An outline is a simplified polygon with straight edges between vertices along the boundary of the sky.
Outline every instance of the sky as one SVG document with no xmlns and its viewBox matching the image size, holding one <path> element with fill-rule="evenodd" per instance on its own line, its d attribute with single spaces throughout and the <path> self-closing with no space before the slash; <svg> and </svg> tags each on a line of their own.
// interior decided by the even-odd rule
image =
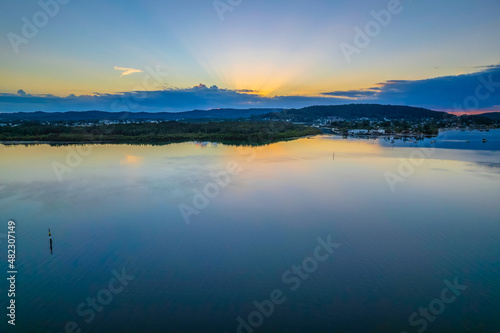
<svg viewBox="0 0 500 333">
<path fill-rule="evenodd" d="M 477 112 L 500 111 L 500 1 L 496 0 L 323 0 L 185 0 L 181 1 L 157 0 L 86 0 L 0 0 L 0 112 L 35 111 L 83 111 L 87 110 L 169 112 L 216 108 L 297 108 L 312 105 L 359 103 L 403 104 L 451 112 Z"/>
</svg>

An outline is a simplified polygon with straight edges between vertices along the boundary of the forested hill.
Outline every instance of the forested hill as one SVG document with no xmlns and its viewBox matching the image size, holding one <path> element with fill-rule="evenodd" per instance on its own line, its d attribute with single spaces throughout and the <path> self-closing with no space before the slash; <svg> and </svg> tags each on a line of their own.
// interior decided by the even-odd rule
<svg viewBox="0 0 500 333">
<path fill-rule="evenodd" d="M 477 116 L 484 117 L 496 120 L 500 120 L 500 112 L 491 112 L 487 113 L 483 113 L 475 116 Z"/>
<path fill-rule="evenodd" d="M 271 109 L 267 108 L 241 109 L 226 109 L 196 110 L 176 113 L 164 112 L 153 113 L 141 112 L 114 112 L 92 111 L 48 112 L 34 112 L 0 113 L 0 121 L 6 122 L 23 120 L 32 121 L 63 121 L 136 120 L 179 120 L 244 119 L 250 118 L 254 120 L 273 119 L 288 119 L 299 122 L 306 122 L 328 117 L 337 117 L 349 120 L 362 118 L 389 119 L 402 119 L 409 120 L 430 119 L 441 120 L 445 118 L 452 119 L 456 116 L 443 112 L 433 111 L 428 109 L 415 107 L 391 105 L 367 104 L 350 104 L 346 105 L 324 106 L 312 106 L 299 109 Z M 496 120 L 500 119 L 500 113 L 484 113 L 478 116 L 485 117 Z"/>
<path fill-rule="evenodd" d="M 228 109 L 196 110 L 176 113 L 166 112 L 149 113 L 147 112 L 114 112 L 92 111 L 45 112 L 29 112 L 7 113 L 0 113 L 0 121 L 14 121 L 18 120 L 39 121 L 78 121 L 101 120 L 176 120 L 203 119 L 230 119 L 249 118 L 250 116 L 273 112 L 279 112 L 284 109 L 270 109 Z"/>
<path fill-rule="evenodd" d="M 346 105 L 326 106 L 313 106 L 300 109 L 292 109 L 254 116 L 253 119 L 290 119 L 293 121 L 313 121 L 317 119 L 328 117 L 335 117 L 347 119 L 357 119 L 365 117 L 370 118 L 385 119 L 402 119 L 413 120 L 430 118 L 436 120 L 454 116 L 444 112 L 433 111 L 429 109 L 405 106 L 370 104 L 350 104 Z"/>
</svg>

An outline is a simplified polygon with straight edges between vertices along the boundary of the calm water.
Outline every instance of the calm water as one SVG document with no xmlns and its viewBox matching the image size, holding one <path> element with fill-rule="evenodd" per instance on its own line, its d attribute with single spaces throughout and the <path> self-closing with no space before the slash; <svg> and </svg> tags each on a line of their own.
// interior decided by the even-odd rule
<svg viewBox="0 0 500 333">
<path fill-rule="evenodd" d="M 325 136 L 274 144 L 260 148 L 243 148 L 221 145 L 187 143 L 162 146 L 104 145 L 80 148 L 86 157 L 65 159 L 78 147 L 24 146 L 0 146 L 0 174 L 1 268 L 7 272 L 6 233 L 9 218 L 17 222 L 17 332 L 78 332 L 76 326 L 84 332 L 238 332 L 238 317 L 245 321 L 239 332 L 414 332 L 425 327 L 427 332 L 500 332 L 500 132 L 443 132 L 429 150 L 430 141 L 411 143 L 333 138 Z M 259 315 L 253 302 L 268 300 L 273 290 L 281 290 L 280 302 L 269 316 Z M 323 258 L 329 253 L 318 245 L 329 237 L 336 246 L 328 258 L 320 262 L 310 258 L 317 251 Z M 456 281 L 468 289 L 444 292 L 448 304 L 440 300 L 448 282 Z M 414 312 L 432 305 L 435 314 L 413 316 L 413 327 L 408 320 Z M 5 310 L 7 281 L 3 280 L 0 297 Z M 12 331 L 3 312 L 0 331 Z M 114 278 L 125 270 L 127 276 L 122 284 Z M 53 255 L 49 246 L 48 227 L 52 231 Z M 207 188 L 210 198 L 200 198 L 199 192 Z M 97 297 L 96 309 L 86 302 Z M 291 267 L 304 263 L 298 274 Z M 229 168 L 234 175 L 220 176 Z M 179 207 L 183 207 L 188 218 L 184 219 Z M 212 174 L 219 174 L 219 184 L 213 179 Z M 52 166 L 58 165 L 60 180 Z"/>
</svg>

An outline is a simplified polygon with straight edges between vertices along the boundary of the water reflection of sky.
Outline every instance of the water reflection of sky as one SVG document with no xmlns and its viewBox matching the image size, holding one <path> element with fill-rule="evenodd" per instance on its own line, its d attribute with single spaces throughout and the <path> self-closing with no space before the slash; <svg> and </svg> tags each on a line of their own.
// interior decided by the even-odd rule
<svg viewBox="0 0 500 333">
<path fill-rule="evenodd" d="M 429 137 L 416 141 L 411 139 L 401 140 L 396 140 L 392 144 L 390 139 L 381 140 L 377 140 L 381 145 L 387 147 L 391 146 L 398 147 L 431 147 L 447 149 L 483 150 L 500 150 L 500 129 L 495 129 L 491 130 L 476 130 L 472 131 L 458 130 L 442 130 L 437 137 Z M 482 141 L 486 138 L 486 142 Z"/>
<path fill-rule="evenodd" d="M 397 172 L 400 158 L 408 158 L 419 146 L 386 146 L 385 141 L 367 140 L 345 140 L 324 136 L 311 139 L 303 139 L 254 148 L 192 143 L 175 144 L 163 146 L 103 145 L 94 146 L 91 155 L 83 157 L 80 165 L 63 175 L 64 181 L 59 182 L 51 164 L 55 162 L 65 164 L 69 151 L 75 151 L 75 147 L 52 147 L 47 145 L 25 146 L 2 146 L 0 165 L 0 199 L 10 199 L 21 203 L 25 201 L 41 204 L 45 210 L 91 206 L 106 208 L 105 202 L 131 202 L 131 206 L 151 205 L 158 201 L 175 203 L 188 199 L 193 195 L 193 189 L 200 188 L 214 179 L 209 175 L 225 170 L 227 162 L 236 160 L 244 171 L 237 177 L 233 177 L 229 191 L 232 195 L 232 201 L 251 202 L 259 201 L 277 188 L 273 201 L 298 193 L 307 193 L 321 201 L 317 196 L 331 197 L 340 192 L 344 196 L 364 187 L 364 193 L 385 193 L 388 189 L 384 177 L 385 172 Z M 458 184 L 474 186 L 475 182 L 497 176 L 500 157 L 499 151 L 483 150 L 445 149 L 439 148 L 429 152 L 424 163 L 406 183 L 416 187 L 435 185 L 445 172 L 456 174 L 473 174 L 475 178 L 463 178 Z M 452 192 L 456 183 L 445 186 Z M 352 207 L 353 203 L 344 200 L 347 207 Z M 453 138 L 462 132 L 453 132 Z M 331 189 L 324 184 L 331 184 Z"/>
<path fill-rule="evenodd" d="M 406 328 L 408 316 L 417 308 L 436 297 L 443 279 L 458 276 L 474 287 L 464 298 L 464 304 L 491 304 L 476 312 L 467 310 L 467 317 L 484 321 L 486 329 L 493 327 L 490 321 L 499 310 L 496 300 L 500 271 L 493 263 L 498 259 L 500 160 L 500 150 L 436 148 L 393 193 L 384 178 L 386 172 L 398 173 L 402 158 L 407 159 L 418 147 L 388 146 L 375 140 L 345 140 L 321 136 L 314 138 L 278 143 L 258 148 L 188 143 L 159 146 L 99 145 L 59 182 L 52 168 L 52 162 L 64 163 L 70 147 L 32 146 L 0 146 L 0 220 L 18 220 L 18 237 L 22 248 L 19 257 L 23 294 L 19 296 L 20 310 L 29 313 L 21 324 L 26 331 L 38 329 L 41 322 L 46 331 L 62 331 L 65 321 L 75 319 L 75 308 L 81 301 L 95 293 L 110 279 L 111 270 L 125 266 L 137 279 L 90 327 L 81 327 L 93 331 L 160 331 L 166 327 L 173 331 L 235 331 L 236 316 L 248 314 L 254 300 L 267 298 L 271 290 L 281 287 L 281 274 L 292 265 L 300 262 L 314 248 L 316 237 L 331 234 L 342 247 L 335 259 L 324 264 L 312 278 L 280 308 L 281 313 L 270 319 L 267 328 L 272 331 L 300 329 L 304 331 L 375 331 L 378 326 L 398 332 Z M 214 180 L 209 174 L 225 170 L 229 161 L 238 161 L 242 171 L 186 226 L 179 210 L 179 203 L 192 204 L 194 192 Z M 435 331 L 459 328 L 462 307 L 447 309 L 448 319 L 434 323 Z M 50 256 L 47 233 L 50 226 L 54 243 L 54 254 Z"/>
</svg>

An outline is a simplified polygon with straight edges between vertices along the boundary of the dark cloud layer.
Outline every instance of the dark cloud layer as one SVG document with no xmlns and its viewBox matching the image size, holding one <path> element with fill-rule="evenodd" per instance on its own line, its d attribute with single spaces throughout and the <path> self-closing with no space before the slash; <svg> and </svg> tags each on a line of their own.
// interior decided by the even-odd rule
<svg viewBox="0 0 500 333">
<path fill-rule="evenodd" d="M 407 105 L 424 107 L 436 110 L 451 111 L 500 111 L 500 65 L 492 65 L 490 66 L 483 66 L 481 71 L 469 74 L 433 78 L 421 80 L 392 80 L 381 83 L 374 87 L 366 90 L 352 91 L 340 91 L 324 93 L 324 95 L 349 98 L 368 103 L 395 104 Z"/>
<path fill-rule="evenodd" d="M 337 97 L 358 98 L 364 98 L 371 97 L 375 96 L 376 92 L 377 91 L 369 90 L 356 90 L 342 91 L 338 91 L 323 93 L 323 95 Z"/>
<path fill-rule="evenodd" d="M 66 97 L 60 97 L 49 95 L 30 95 L 23 92 L 16 94 L 0 94 L 0 112 L 37 111 L 55 112 L 60 111 L 83 111 L 90 110 L 113 111 L 145 111 L 149 112 L 162 111 L 169 111 L 173 112 L 188 111 L 195 109 L 230 108 L 284 107 L 288 108 L 309 106 L 315 104 L 339 104 L 342 100 L 334 98 L 299 96 L 286 96 L 264 97 L 257 95 L 252 91 L 220 89 L 216 86 L 207 87 L 204 83 L 187 89 L 174 89 L 151 91 L 122 92 L 114 94 L 100 94 L 76 96 L 72 94 Z"/>
<path fill-rule="evenodd" d="M 421 80 L 390 80 L 364 90 L 356 90 L 325 92 L 320 97 L 302 96 L 286 96 L 262 97 L 249 90 L 237 90 L 221 89 L 216 86 L 209 87 L 203 84 L 190 88 L 149 91 L 124 92 L 112 94 L 76 95 L 72 94 L 66 97 L 61 97 L 50 95 L 32 95 L 20 89 L 17 94 L 0 94 L 0 112 L 37 111 L 78 111 L 91 110 L 114 111 L 167 111 L 176 112 L 197 109 L 224 108 L 254 108 L 258 107 L 297 108 L 313 105 L 331 105 L 351 103 L 367 103 L 396 104 L 425 107 L 436 110 L 453 111 L 500 111 L 500 65 L 482 66 L 480 71 L 469 74 L 433 78 Z"/>
</svg>

